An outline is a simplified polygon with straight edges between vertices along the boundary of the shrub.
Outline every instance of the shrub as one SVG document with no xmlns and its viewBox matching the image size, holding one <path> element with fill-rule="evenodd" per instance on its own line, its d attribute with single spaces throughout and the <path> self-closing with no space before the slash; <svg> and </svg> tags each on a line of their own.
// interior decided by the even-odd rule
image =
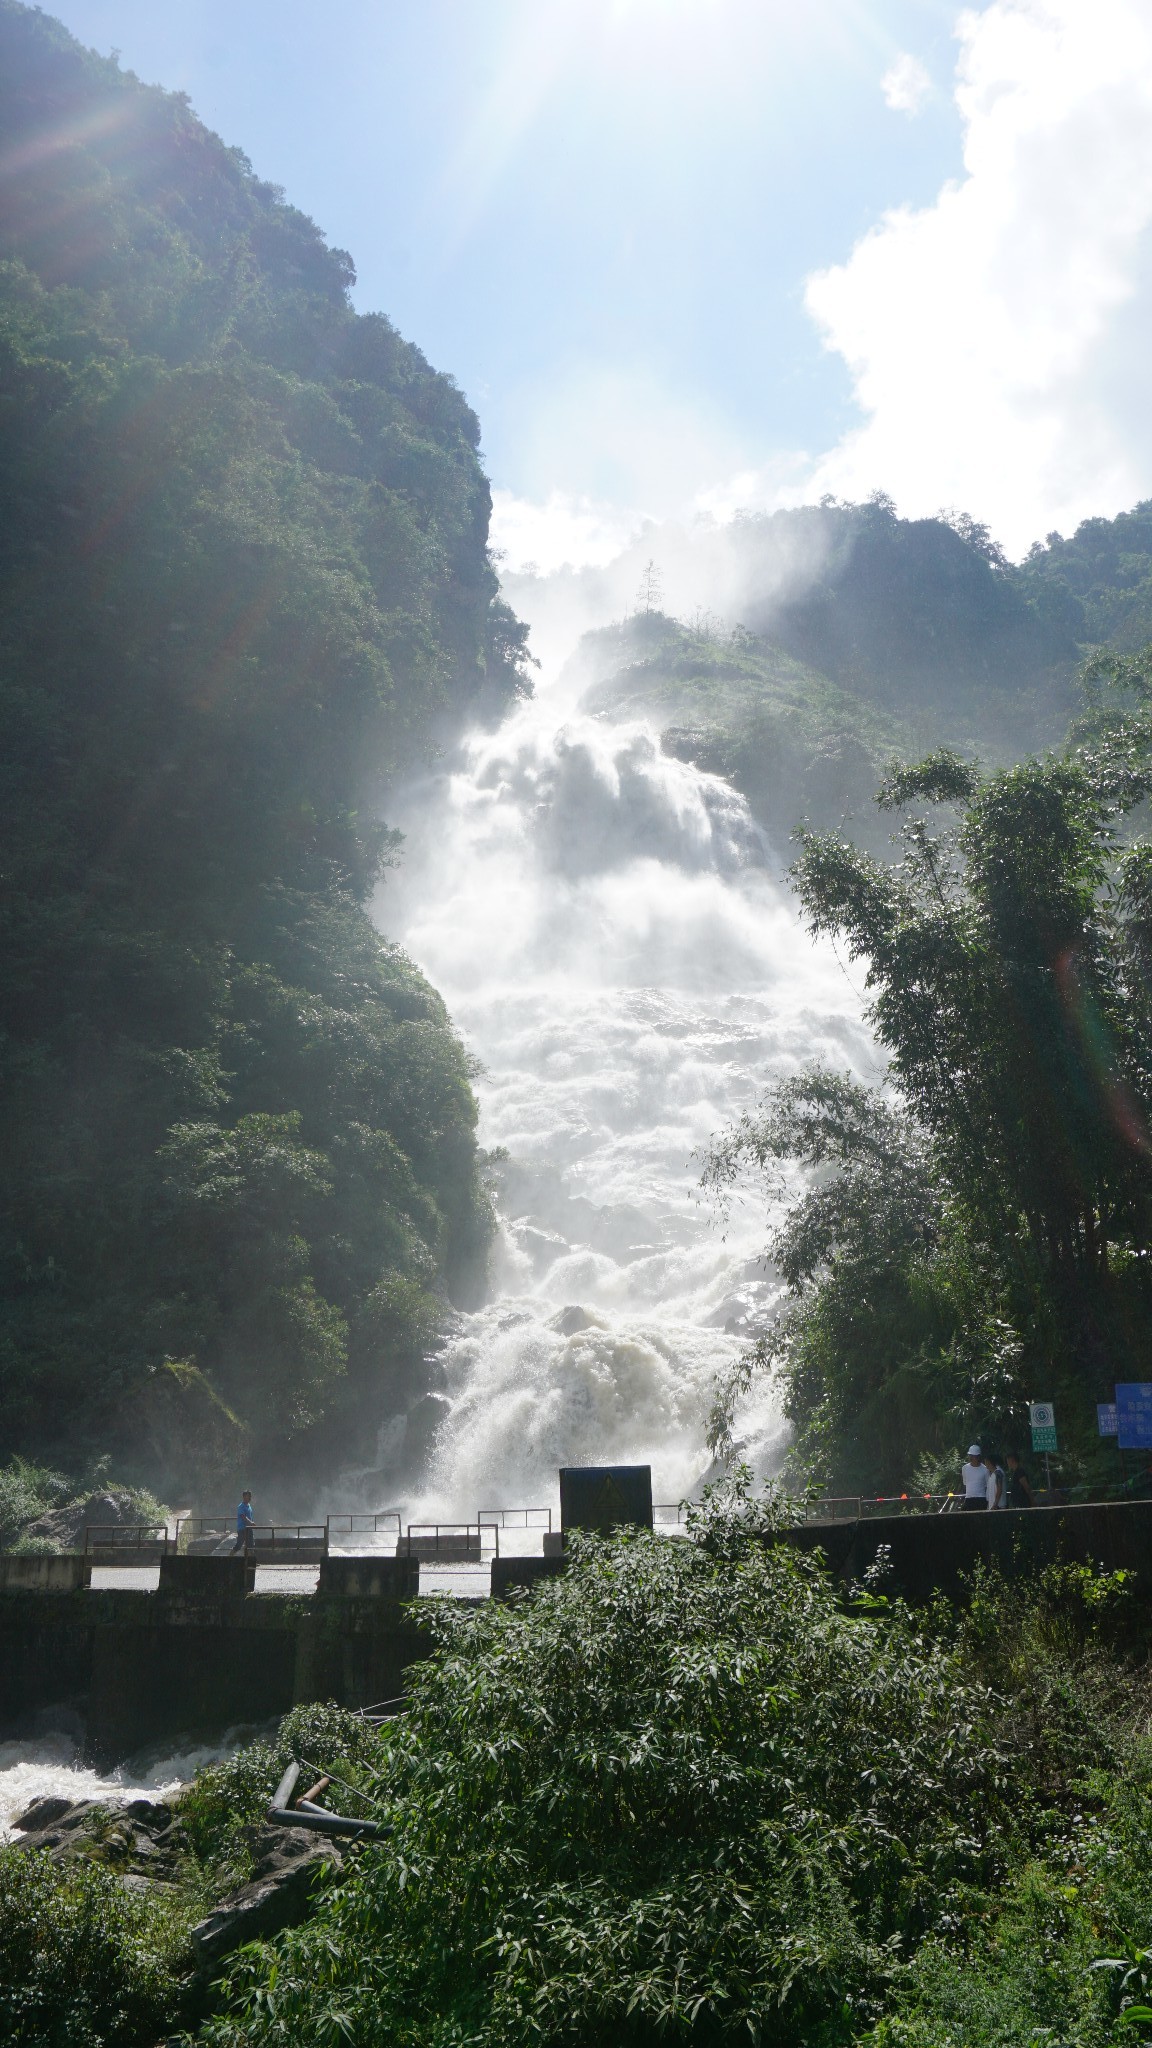
<svg viewBox="0 0 1152 2048">
<path fill-rule="evenodd" d="M 348 1777 L 379 1762 L 379 1740 L 373 1727 L 358 1716 L 332 1704 L 311 1704 L 299 1706 L 283 1718 L 274 1737 L 251 1744 L 224 1761 L 204 1768 L 180 1798 L 179 1809 L 193 1849 L 200 1862 L 243 1861 L 244 1829 L 259 1822 L 288 1763 L 295 1758 L 332 1767 Z"/>
<path fill-rule="evenodd" d="M 0 1467 L 0 1549 L 10 1548 L 23 1527 L 67 1496 L 68 1483 L 61 1475 L 16 1457 L 6 1466 Z"/>
<path fill-rule="evenodd" d="M 161 1905 L 135 1897 L 97 1864 L 74 1863 L 62 1870 L 45 1854 L 0 1847 L 0 2040 L 24 2048 L 148 2048 L 165 2032 L 180 1991 L 171 1965 L 178 1937 Z"/>
<path fill-rule="evenodd" d="M 467 1611 L 429 1601 L 423 1617 L 440 1639 L 440 1657 L 412 1675 L 413 1709 L 379 1740 L 377 1797 L 395 1832 L 369 1848 L 316 1924 L 234 1966 L 230 2014 L 207 2029 L 215 2048 L 389 2040 L 397 2048 L 718 2041 L 849 2043 L 878 2019 L 914 1950 L 954 1925 L 970 1892 L 1003 1876 L 1012 1798 L 993 1694 L 903 1606 L 874 1597 L 847 1603 L 817 1558 L 755 1540 L 735 1545 L 729 1525 L 720 1552 L 652 1537 L 575 1541 L 569 1573 L 518 1604 Z"/>
</svg>

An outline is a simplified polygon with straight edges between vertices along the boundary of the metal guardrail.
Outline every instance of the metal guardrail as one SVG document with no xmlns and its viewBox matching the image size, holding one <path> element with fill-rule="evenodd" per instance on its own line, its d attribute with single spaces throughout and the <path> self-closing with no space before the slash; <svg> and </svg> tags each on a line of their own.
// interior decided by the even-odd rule
<svg viewBox="0 0 1152 2048">
<path fill-rule="evenodd" d="M 310 1562 L 327 1554 L 327 1523 L 311 1524 L 279 1524 L 253 1525 L 251 1550 L 258 1561 L 292 1562 L 294 1558 L 301 1562 Z M 237 1529 L 234 1515 L 217 1517 L 188 1517 L 177 1525 L 176 1547 L 192 1553 L 211 1554 L 211 1549 L 225 1542 L 235 1543 Z"/>
<path fill-rule="evenodd" d="M 483 1554 L 483 1533 L 479 1523 L 410 1523 L 397 1553 L 433 1561 L 454 1562 L 481 1562 Z M 497 1556 L 499 1531 L 495 1530 Z"/>
<path fill-rule="evenodd" d="M 174 1539 L 170 1537 L 167 1524 L 141 1525 L 86 1525 L 84 1533 L 84 1555 L 91 1556 L 100 1550 L 120 1555 L 120 1561 L 126 1563 L 130 1560 L 123 1553 L 144 1553 L 146 1561 L 154 1561 L 167 1550 L 170 1544 L 175 1547 Z"/>
<path fill-rule="evenodd" d="M 352 1513 L 326 1516 L 325 1527 L 330 1543 L 333 1536 L 378 1534 L 383 1530 L 393 1529 L 398 1546 L 402 1533 L 402 1518 L 399 1510 L 384 1510 L 376 1512 Z"/>
<path fill-rule="evenodd" d="M 327 1532 L 326 1523 L 314 1524 L 282 1525 L 257 1525 L 254 1529 L 255 1547 L 258 1552 L 262 1548 L 290 1549 L 294 1546 L 325 1554 L 327 1549 Z"/>
<path fill-rule="evenodd" d="M 548 1507 L 501 1507 L 479 1509 L 477 1515 L 477 1525 L 483 1527 L 494 1527 L 498 1529 L 521 1528 L 526 1530 L 537 1528 L 550 1533 L 552 1529 L 552 1509 Z"/>
<path fill-rule="evenodd" d="M 807 1500 L 802 1503 L 804 1522 L 834 1522 L 840 1520 L 857 1520 L 880 1516 L 936 1514 L 950 1511 L 959 1507 L 963 1494 L 925 1494 L 909 1492 L 890 1496 L 841 1496 Z"/>
</svg>

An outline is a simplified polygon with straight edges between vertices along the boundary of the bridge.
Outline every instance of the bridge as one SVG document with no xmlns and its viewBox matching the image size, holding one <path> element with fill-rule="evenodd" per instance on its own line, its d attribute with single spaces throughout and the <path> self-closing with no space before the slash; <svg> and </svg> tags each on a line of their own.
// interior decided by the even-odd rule
<svg viewBox="0 0 1152 2048">
<path fill-rule="evenodd" d="M 190 1736 L 202 1739 L 276 1717 L 298 1703 L 331 1698 L 350 1708 L 390 1710 L 402 1700 L 406 1670 L 430 1651 L 412 1600 L 434 1586 L 466 1598 L 500 1597 L 563 1570 L 567 1529 L 632 1521 L 684 1540 L 683 1509 L 653 1510 L 650 1491 L 629 1514 L 629 1488 L 604 1490 L 601 1467 L 579 1506 L 554 1530 L 547 1510 L 489 1510 L 460 1525 L 404 1525 L 392 1510 L 387 1525 L 358 1530 L 355 1513 L 272 1534 L 253 1556 L 217 1554 L 223 1539 L 216 1531 L 133 1530 L 106 1542 L 97 1530 L 84 1553 L 0 1557 L 0 1740 L 41 1732 L 47 1717 L 82 1730 L 87 1753 L 100 1762 L 120 1762 L 147 1744 Z M 781 1541 L 821 1552 L 845 1580 L 858 1579 L 884 1546 L 897 1588 L 916 1601 L 938 1592 L 962 1599 L 966 1578 L 981 1558 L 1012 1575 L 1061 1559 L 1134 1572 L 1137 1596 L 1152 1596 L 1152 1502 L 1110 1503 L 980 1515 L 926 1513 L 922 1502 L 900 1502 L 898 1512 L 827 1515 L 782 1532 Z M 306 1563 L 292 1543 L 310 1547 Z"/>
</svg>

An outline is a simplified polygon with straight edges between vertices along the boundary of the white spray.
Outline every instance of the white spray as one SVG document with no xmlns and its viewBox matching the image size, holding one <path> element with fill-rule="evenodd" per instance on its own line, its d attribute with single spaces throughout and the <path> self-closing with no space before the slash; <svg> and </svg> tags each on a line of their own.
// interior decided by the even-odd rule
<svg viewBox="0 0 1152 2048">
<path fill-rule="evenodd" d="M 716 1377 L 736 1358 L 773 1285 L 759 1260 L 766 1233 L 763 1212 L 738 1210 L 724 1237 L 697 1198 L 698 1150 L 775 1076 L 816 1057 L 866 1073 L 875 1064 L 857 1001 L 832 954 L 802 932 L 777 854 L 729 785 L 665 755 L 651 727 L 593 720 L 563 702 L 554 683 L 492 735 L 472 739 L 455 768 L 409 792 L 397 821 L 408 835 L 403 868 L 381 891 L 375 914 L 434 981 L 480 1067 L 481 1142 L 509 1151 L 491 1305 L 464 1317 L 446 1352 L 447 1404 L 430 1478 L 412 1512 L 465 1518 L 484 1506 L 554 1503 L 560 1463 L 651 1461 L 657 1500 L 673 1502 L 697 1485 L 708 1464 L 704 1423 Z M 762 1389 L 739 1420 L 756 1465 L 770 1469 L 782 1436 L 774 1396 Z"/>
</svg>

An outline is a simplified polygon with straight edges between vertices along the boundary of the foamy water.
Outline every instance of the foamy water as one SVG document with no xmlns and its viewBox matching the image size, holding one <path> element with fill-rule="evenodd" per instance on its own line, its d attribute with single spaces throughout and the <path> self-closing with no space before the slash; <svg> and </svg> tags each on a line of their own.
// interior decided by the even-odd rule
<svg viewBox="0 0 1152 2048">
<path fill-rule="evenodd" d="M 560 1463 L 651 1461 L 657 1498 L 672 1502 L 694 1488 L 706 1469 L 705 1418 L 717 1377 L 731 1366 L 774 1291 L 760 1258 L 768 1222 L 756 1204 L 737 1209 L 724 1236 L 698 1198 L 699 1150 L 774 1078 L 814 1058 L 870 1076 L 876 1060 L 855 996 L 832 951 L 803 933 L 775 851 L 729 785 L 662 753 L 658 735 L 641 721 L 616 725 L 556 706 L 546 692 L 492 735 L 472 740 L 458 766 L 410 793 L 399 820 L 407 836 L 404 865 L 379 894 L 377 920 L 430 975 L 477 1060 L 482 1144 L 510 1153 L 500 1176 L 501 1229 L 490 1305 L 462 1319 L 445 1355 L 447 1409 L 419 1513 L 461 1516 L 481 1505 L 554 1501 Z M 755 1464 L 768 1471 L 779 1458 L 782 1428 L 772 1390 L 756 1389 L 738 1420 Z M 393 1424 L 382 1450 L 402 1460 L 403 1441 Z"/>
<path fill-rule="evenodd" d="M 243 1740 L 252 1740 L 256 1730 L 232 1730 L 215 1743 L 191 1746 L 178 1751 L 147 1751 L 116 1770 L 102 1772 L 85 1765 L 75 1742 L 63 1733 L 47 1734 L 31 1739 L 0 1742 L 0 1842 L 13 1838 L 13 1823 L 36 1799 L 48 1795 L 64 1797 L 76 1802 L 90 1799 L 118 1805 L 138 1796 L 160 1801 L 171 1798 L 206 1765 L 233 1753 Z"/>
<path fill-rule="evenodd" d="M 671 1502 L 694 1490 L 706 1470 L 705 1419 L 717 1376 L 731 1367 L 774 1294 L 760 1259 L 768 1221 L 756 1203 L 734 1210 L 725 1235 L 698 1199 L 699 1150 L 775 1077 L 815 1058 L 871 1076 L 877 1062 L 854 995 L 830 948 L 814 945 L 799 926 L 782 862 L 728 785 L 664 755 L 650 727 L 589 719 L 544 693 L 491 736 L 473 740 L 455 768 L 410 791 L 399 820 L 408 835 L 404 866 L 379 895 L 377 918 L 430 975 L 477 1060 L 482 1143 L 510 1154 L 500 1173 L 501 1226 L 489 1305 L 459 1319 L 444 1358 L 446 1407 L 431 1474 L 414 1486 L 400 1417 L 386 1423 L 371 1463 L 392 1464 L 413 1518 L 465 1519 L 481 1507 L 556 1504 L 556 1467 L 567 1462 L 652 1462 L 656 1499 Z M 241 1738 L 235 1730 L 219 1744 L 139 1759 L 110 1774 L 89 1769 L 62 1735 L 0 1745 L 0 1832 L 41 1793 L 113 1800 L 168 1796 Z M 757 1388 L 737 1419 L 753 1463 L 770 1471 L 781 1450 L 781 1425 L 772 1389 Z M 515 1549 L 538 1548 L 537 1532 L 511 1538 Z M 445 1574 L 446 1590 L 474 1590 L 471 1581 Z"/>
</svg>

